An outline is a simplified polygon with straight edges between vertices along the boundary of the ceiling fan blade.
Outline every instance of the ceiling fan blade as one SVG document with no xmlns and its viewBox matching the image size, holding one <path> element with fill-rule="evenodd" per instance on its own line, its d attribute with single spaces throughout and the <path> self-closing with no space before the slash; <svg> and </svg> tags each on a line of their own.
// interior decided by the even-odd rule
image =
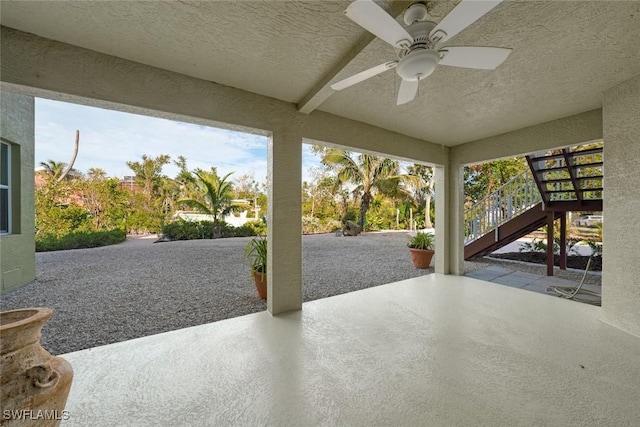
<svg viewBox="0 0 640 427">
<path fill-rule="evenodd" d="M 347 8 L 344 12 L 346 16 L 365 29 L 394 47 L 409 47 L 413 41 L 412 36 L 390 15 L 372 0 L 354 0 Z"/>
<path fill-rule="evenodd" d="M 504 62 L 513 49 L 490 47 L 447 47 L 438 51 L 443 56 L 438 65 L 443 65 L 466 68 L 491 70 L 495 69 Z"/>
<path fill-rule="evenodd" d="M 361 72 L 342 80 L 335 83 L 331 85 L 331 88 L 337 91 L 339 91 L 361 82 L 384 72 L 395 67 L 399 61 L 390 61 L 385 63 Z"/>
<path fill-rule="evenodd" d="M 411 81 L 403 79 L 400 85 L 398 95 L 397 101 L 397 105 L 405 104 L 412 101 L 416 97 L 418 90 L 419 80 Z"/>
<path fill-rule="evenodd" d="M 443 42 L 454 36 L 465 29 L 477 20 L 483 16 L 504 0 L 462 0 L 430 33 L 430 39 L 437 42 Z"/>
</svg>

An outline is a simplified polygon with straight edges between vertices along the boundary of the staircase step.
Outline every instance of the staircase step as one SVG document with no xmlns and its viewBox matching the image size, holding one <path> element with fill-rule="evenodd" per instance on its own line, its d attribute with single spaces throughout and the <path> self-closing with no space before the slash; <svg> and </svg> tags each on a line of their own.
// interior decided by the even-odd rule
<svg viewBox="0 0 640 427">
<path fill-rule="evenodd" d="M 582 169 L 590 167 L 599 167 L 603 165 L 603 162 L 594 162 L 590 163 L 578 164 L 571 165 L 571 169 L 575 170 Z M 565 165 L 561 166 L 557 166 L 546 168 L 541 168 L 536 170 L 537 173 L 541 173 L 555 171 L 568 171 L 569 168 Z"/>
<path fill-rule="evenodd" d="M 568 151 L 567 155 L 574 158 L 583 156 L 588 155 L 596 154 L 600 154 L 604 151 L 602 147 L 597 147 L 599 148 L 595 148 L 577 151 Z M 551 160 L 560 158 L 564 158 L 564 152 L 559 152 L 561 153 L 548 154 L 540 156 L 531 155 L 527 156 L 533 161 L 540 161 Z"/>
<path fill-rule="evenodd" d="M 541 179 L 539 182 L 542 184 L 551 184 L 555 183 L 572 182 L 572 178 L 557 178 L 553 179 Z M 576 180 L 580 181 L 591 180 L 602 180 L 604 176 L 600 175 L 595 176 L 576 177 Z"/>
<path fill-rule="evenodd" d="M 574 170 L 588 167 L 598 167 L 603 166 L 603 162 L 601 161 L 599 162 L 594 162 L 578 164 L 574 164 L 572 167 Z"/>
</svg>

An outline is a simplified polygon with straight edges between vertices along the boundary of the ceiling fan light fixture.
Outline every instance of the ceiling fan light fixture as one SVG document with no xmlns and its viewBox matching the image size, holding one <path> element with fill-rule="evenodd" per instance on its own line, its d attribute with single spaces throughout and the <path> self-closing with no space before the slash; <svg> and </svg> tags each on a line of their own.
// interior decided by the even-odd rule
<svg viewBox="0 0 640 427">
<path fill-rule="evenodd" d="M 428 49 L 417 50 L 410 53 L 401 59 L 396 68 L 396 72 L 403 80 L 412 81 L 420 80 L 432 74 L 440 60 L 440 55 L 436 50 Z"/>
</svg>

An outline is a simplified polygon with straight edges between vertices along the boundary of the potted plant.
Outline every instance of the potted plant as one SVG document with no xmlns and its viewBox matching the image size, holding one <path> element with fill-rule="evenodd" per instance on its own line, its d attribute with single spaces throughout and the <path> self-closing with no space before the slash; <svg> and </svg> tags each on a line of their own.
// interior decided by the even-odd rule
<svg viewBox="0 0 640 427">
<path fill-rule="evenodd" d="M 434 246 L 435 236 L 429 233 L 417 232 L 417 234 L 412 238 L 408 244 L 409 249 L 411 253 L 413 265 L 417 268 L 424 269 L 429 268 L 434 252 Z"/>
<path fill-rule="evenodd" d="M 244 256 L 250 260 L 251 264 L 251 274 L 254 280 L 260 298 L 267 299 L 267 241 L 265 237 L 261 236 L 257 236 L 248 241 L 244 251 Z"/>
</svg>

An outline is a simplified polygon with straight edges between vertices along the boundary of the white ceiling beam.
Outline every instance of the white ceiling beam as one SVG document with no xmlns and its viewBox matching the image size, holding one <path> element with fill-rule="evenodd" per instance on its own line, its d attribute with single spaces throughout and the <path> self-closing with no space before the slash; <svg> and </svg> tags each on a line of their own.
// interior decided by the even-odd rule
<svg viewBox="0 0 640 427">
<path fill-rule="evenodd" d="M 366 35 L 361 38 L 353 47 L 312 89 L 297 105 L 299 111 L 306 114 L 309 114 L 316 109 L 335 92 L 330 86 L 334 78 L 344 69 L 370 44 L 377 38 L 372 34 L 366 31 Z M 394 1 L 384 7 L 391 16 L 396 17 L 403 13 L 406 9 L 414 1 Z"/>
</svg>

